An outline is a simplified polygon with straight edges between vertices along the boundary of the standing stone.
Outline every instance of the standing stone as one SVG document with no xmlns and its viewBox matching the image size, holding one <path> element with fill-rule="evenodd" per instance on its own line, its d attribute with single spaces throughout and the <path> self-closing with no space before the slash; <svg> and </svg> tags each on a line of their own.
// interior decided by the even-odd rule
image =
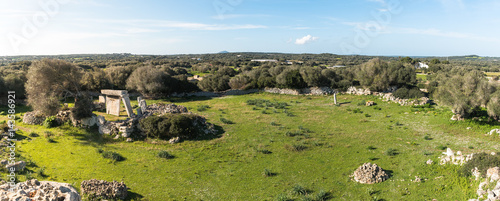
<svg viewBox="0 0 500 201">
<path fill-rule="evenodd" d="M 106 103 L 106 97 L 104 96 L 99 96 L 99 103 Z"/>
<path fill-rule="evenodd" d="M 139 107 L 143 110 L 141 111 L 146 111 L 147 109 L 147 104 L 145 100 L 141 99 L 138 103 Z"/>
<path fill-rule="evenodd" d="M 128 116 L 129 117 L 133 117 L 134 115 L 133 110 L 131 106 L 130 101 L 128 94 L 127 94 L 123 96 L 122 95 L 122 99 L 126 109 Z"/>
<path fill-rule="evenodd" d="M 142 110 L 140 107 L 136 109 L 137 116 L 140 117 L 142 116 Z"/>
<path fill-rule="evenodd" d="M 113 96 L 107 96 L 106 101 L 106 113 L 118 116 L 120 115 L 120 101 L 121 101 L 119 97 Z"/>
<path fill-rule="evenodd" d="M 337 97 L 335 92 L 334 95 L 334 104 L 337 105 Z"/>
</svg>

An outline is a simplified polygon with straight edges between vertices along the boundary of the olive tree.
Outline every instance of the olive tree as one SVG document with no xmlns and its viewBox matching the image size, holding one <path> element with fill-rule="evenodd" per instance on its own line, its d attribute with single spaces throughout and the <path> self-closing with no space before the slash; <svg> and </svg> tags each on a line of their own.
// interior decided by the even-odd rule
<svg viewBox="0 0 500 201">
<path fill-rule="evenodd" d="M 79 69 L 74 65 L 65 61 L 59 60 L 46 59 L 34 62 L 27 72 L 27 81 L 25 86 L 27 95 L 27 101 L 29 105 L 33 107 L 33 109 L 41 112 L 46 115 L 55 115 L 60 108 L 60 99 L 68 97 L 75 97 L 79 94 L 81 73 Z"/>
</svg>

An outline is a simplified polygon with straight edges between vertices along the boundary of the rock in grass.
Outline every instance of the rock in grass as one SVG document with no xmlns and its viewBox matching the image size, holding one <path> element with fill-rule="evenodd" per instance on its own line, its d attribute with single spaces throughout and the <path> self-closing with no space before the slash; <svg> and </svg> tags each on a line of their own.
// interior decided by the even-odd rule
<svg viewBox="0 0 500 201">
<path fill-rule="evenodd" d="M 364 184 L 373 184 L 382 182 L 388 179 L 389 175 L 381 168 L 378 165 L 369 163 L 365 163 L 356 170 L 353 175 L 355 181 Z"/>
<path fill-rule="evenodd" d="M 91 179 L 93 180 L 88 180 L 82 181 L 81 186 L 82 195 L 83 194 L 90 196 L 94 199 L 125 199 L 127 196 L 127 189 L 126 185 L 122 182 L 115 182 L 117 181 L 110 182 L 102 180 Z"/>
<path fill-rule="evenodd" d="M 10 184 L 5 184 L 0 186 L 0 200 L 53 200 L 60 201 L 58 200 L 71 201 L 81 201 L 81 198 L 76 189 L 68 184 L 48 181 L 42 181 L 40 182 L 34 179 L 28 181 L 16 184 L 15 191 L 10 192 Z"/>
<path fill-rule="evenodd" d="M 8 164 L 5 166 L 8 171 L 10 171 L 11 168 L 15 168 L 15 171 L 20 171 L 24 170 L 24 169 L 26 166 L 26 162 L 22 161 L 20 161 L 10 164 Z"/>
</svg>

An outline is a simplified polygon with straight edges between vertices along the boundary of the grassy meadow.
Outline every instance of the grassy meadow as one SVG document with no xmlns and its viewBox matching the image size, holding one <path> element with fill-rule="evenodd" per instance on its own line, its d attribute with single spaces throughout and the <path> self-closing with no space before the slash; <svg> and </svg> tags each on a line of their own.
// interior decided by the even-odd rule
<svg viewBox="0 0 500 201">
<path fill-rule="evenodd" d="M 325 199 L 335 200 L 466 200 L 474 197 L 479 183 L 472 179 L 459 176 L 457 166 L 426 165 L 426 160 L 431 159 L 437 162 L 445 146 L 464 153 L 489 152 L 500 149 L 500 137 L 484 135 L 496 126 L 477 121 L 454 122 L 449 120 L 452 115 L 448 108 L 415 108 L 384 102 L 373 96 L 338 95 L 339 106 L 334 105 L 331 96 L 297 96 L 260 93 L 241 96 L 229 96 L 210 99 L 206 98 L 186 99 L 148 100 L 148 104 L 160 102 L 187 106 L 191 112 L 207 117 L 208 121 L 225 130 L 221 135 L 210 139 L 184 142 L 172 145 L 164 141 L 152 139 L 127 143 L 124 139 L 114 140 L 107 136 L 100 136 L 95 129 L 79 129 L 66 125 L 50 129 L 18 123 L 20 141 L 17 146 L 20 157 L 28 161 L 28 171 L 17 178 L 21 181 L 31 178 L 71 183 L 78 189 L 82 180 L 95 179 L 124 181 L 129 189 L 129 200 L 318 200 Z M 375 163 L 391 174 L 390 179 L 382 183 L 371 185 L 355 183 L 349 176 L 361 165 L 367 162 Z M 286 107 L 248 105 L 247 100 L 264 99 L 273 102 L 288 103 Z M 118 162 L 103 158 L 98 150 L 113 151 L 122 155 L 126 159 Z M 166 150 L 175 157 L 167 159 L 157 157 L 158 151 Z M 362 103 L 370 100 L 375 101 L 377 106 L 367 107 Z M 196 111 L 202 105 L 210 106 L 205 111 Z M 424 182 L 414 183 L 415 176 L 422 178 Z M 226 118 L 234 124 L 224 124 Z M 4 114 L 0 120 L 7 120 Z M 1 178 L 7 178 L 4 171 Z M 132 101 L 132 105 L 137 105 L 137 101 Z"/>
</svg>

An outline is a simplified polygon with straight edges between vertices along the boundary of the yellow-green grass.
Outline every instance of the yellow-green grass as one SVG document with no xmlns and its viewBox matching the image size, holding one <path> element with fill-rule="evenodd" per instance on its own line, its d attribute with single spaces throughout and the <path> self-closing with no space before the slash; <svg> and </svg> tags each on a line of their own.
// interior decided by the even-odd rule
<svg viewBox="0 0 500 201">
<path fill-rule="evenodd" d="M 475 180 L 458 176 L 457 166 L 426 165 L 425 161 L 431 159 L 437 162 L 442 150 L 435 148 L 440 145 L 467 153 L 498 150 L 500 146 L 498 136 L 484 136 L 493 126 L 468 121 L 454 122 L 449 120 L 452 114 L 445 108 L 423 110 L 381 101 L 373 96 L 338 95 L 339 106 L 335 106 L 330 96 L 296 96 L 265 94 L 253 94 L 241 96 L 230 96 L 210 99 L 200 98 L 193 100 L 176 99 L 148 101 L 148 104 L 162 102 L 183 105 L 224 129 L 223 135 L 209 140 L 187 141 L 173 145 L 152 140 L 129 143 L 120 140 L 114 141 L 109 136 L 100 137 L 95 130 L 76 129 L 67 125 L 49 130 L 55 134 L 55 143 L 50 143 L 43 136 L 46 129 L 40 126 L 19 125 L 23 131 L 21 135 L 26 136 L 31 132 L 36 132 L 41 136 L 28 138 L 18 143 L 19 154 L 26 159 L 34 161 L 36 166 L 27 167 L 35 178 L 74 184 L 78 188 L 82 180 L 97 179 L 125 181 L 132 196 L 128 199 L 159 200 L 275 200 L 280 193 L 294 199 L 300 199 L 305 196 L 293 194 L 292 187 L 298 184 L 310 190 L 309 197 L 323 190 L 329 192 L 333 200 L 368 200 L 374 197 L 387 200 L 463 200 L 474 198 L 478 184 Z M 375 163 L 392 173 L 390 180 L 374 185 L 358 184 L 349 177 L 359 166 L 367 162 Z M 280 109 L 268 108 L 266 114 L 261 113 L 264 108 L 246 105 L 246 101 L 252 99 L 264 99 L 289 103 L 287 111 L 294 116 L 289 116 Z M 102 158 L 96 150 L 100 149 L 121 153 L 127 160 L 115 162 Z M 298 131 L 300 126 L 313 131 L 300 136 L 291 137 L 284 135 L 288 131 Z M 373 100 L 381 110 L 357 105 L 364 100 Z M 165 150 L 174 155 L 174 159 L 163 159 L 155 156 L 161 150 Z M 289 151 L 286 147 L 297 144 L 305 145 L 307 149 L 300 151 Z M 384 152 L 390 148 L 397 149 L 400 154 L 388 157 Z M 212 108 L 202 112 L 196 111 L 197 105 L 208 105 Z M 221 117 L 231 120 L 234 124 L 226 125 L 220 121 Z M 424 183 L 414 183 L 415 176 L 426 179 Z M 266 168 L 276 175 L 267 177 L 263 175 Z M 46 178 L 36 174 L 44 166 Z M 258 151 L 264 149 L 273 153 L 264 154 Z M 358 108 L 364 113 L 353 113 Z M 428 134 L 433 140 L 424 139 Z M 26 176 L 18 176 L 22 182 Z M 376 148 L 372 151 L 369 146 Z"/>
<path fill-rule="evenodd" d="M 417 78 L 421 78 L 423 82 L 424 81 L 427 81 L 427 74 L 417 74 Z"/>
</svg>

